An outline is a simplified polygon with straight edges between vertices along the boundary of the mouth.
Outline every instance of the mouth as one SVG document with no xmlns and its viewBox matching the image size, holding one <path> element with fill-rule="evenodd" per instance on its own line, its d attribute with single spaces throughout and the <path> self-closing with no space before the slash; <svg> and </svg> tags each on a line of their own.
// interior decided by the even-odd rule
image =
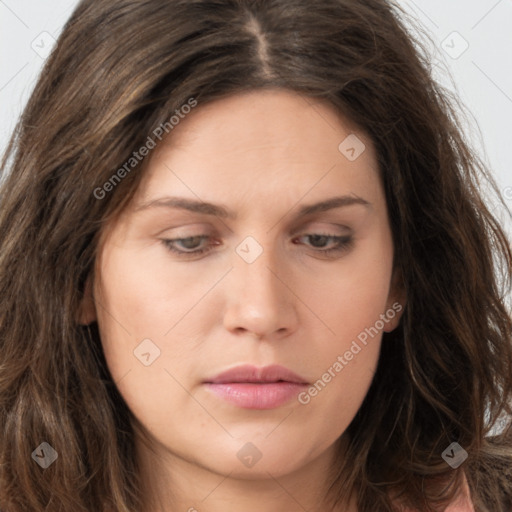
<svg viewBox="0 0 512 512">
<path fill-rule="evenodd" d="M 303 378 L 283 366 L 275 365 L 259 368 L 254 366 L 244 365 L 231 369 L 203 382 L 207 389 L 217 397 L 239 407 L 249 409 L 272 409 L 282 406 L 298 395 L 309 383 Z"/>
</svg>

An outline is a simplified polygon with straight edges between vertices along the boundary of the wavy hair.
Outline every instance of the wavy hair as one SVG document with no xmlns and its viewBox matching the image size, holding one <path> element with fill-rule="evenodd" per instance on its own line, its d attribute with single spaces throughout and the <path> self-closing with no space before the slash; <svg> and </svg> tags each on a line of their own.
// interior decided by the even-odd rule
<svg viewBox="0 0 512 512">
<path fill-rule="evenodd" d="M 455 495 L 465 473 L 478 511 L 509 512 L 512 508 L 511 421 L 503 421 L 500 434 L 492 429 L 511 412 L 512 380 L 512 323 L 506 302 L 512 269 L 510 245 L 483 192 L 485 183 L 506 208 L 492 175 L 461 133 L 459 99 L 434 80 L 427 50 L 404 26 L 404 12 L 389 0 L 279 0 L 82 0 L 65 26 L 16 127 L 2 161 L 0 217 L 0 507 L 8 512 L 87 511 L 141 512 L 143 500 L 133 441 L 138 427 L 108 372 L 96 324 L 80 326 L 78 317 L 87 279 L 93 275 L 102 228 L 126 207 L 140 182 L 145 162 L 131 170 L 100 199 L 97 192 L 163 122 L 192 98 L 200 105 L 243 91 L 280 87 L 309 98 L 321 98 L 370 136 L 375 146 L 391 224 L 396 262 L 408 300 L 398 329 L 383 335 L 382 352 L 372 386 L 347 431 L 348 453 L 332 469 L 328 498 L 333 505 L 355 488 L 360 512 L 393 511 L 391 495 L 418 511 L 441 510 Z M 44 440 L 58 452 L 58 460 L 43 471 L 30 457 Z M 448 466 L 440 455 L 455 440 L 470 456 L 457 470 Z"/>
</svg>

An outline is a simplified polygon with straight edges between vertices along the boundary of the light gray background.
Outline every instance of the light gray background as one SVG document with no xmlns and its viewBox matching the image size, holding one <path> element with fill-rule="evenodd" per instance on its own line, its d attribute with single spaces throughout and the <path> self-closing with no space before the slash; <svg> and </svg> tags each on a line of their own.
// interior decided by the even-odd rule
<svg viewBox="0 0 512 512">
<path fill-rule="evenodd" d="M 512 0 L 400 0 L 401 4 L 434 40 L 434 46 L 429 46 L 437 79 L 458 94 L 473 116 L 463 128 L 476 150 L 491 168 L 509 208 L 512 208 L 512 131 L 510 124 L 512 113 Z M 0 153 L 4 151 L 10 133 L 31 91 L 46 56 L 76 4 L 77 0 L 0 0 Z M 508 232 L 512 239 L 512 224 L 503 211 L 495 213 L 504 221 Z"/>
</svg>

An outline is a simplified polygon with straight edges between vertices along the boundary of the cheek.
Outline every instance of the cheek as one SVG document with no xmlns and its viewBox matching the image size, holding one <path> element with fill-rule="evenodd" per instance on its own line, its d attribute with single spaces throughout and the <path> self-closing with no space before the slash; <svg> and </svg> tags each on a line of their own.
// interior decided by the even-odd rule
<svg viewBox="0 0 512 512">
<path fill-rule="evenodd" d="M 377 336 L 365 346 L 356 340 L 349 348 L 339 355 L 315 384 L 314 389 L 319 389 L 317 399 L 324 400 L 320 407 L 328 412 L 333 424 L 337 426 L 338 435 L 345 430 L 353 419 L 360 408 L 371 384 L 375 373 L 379 357 L 381 340 L 380 336 Z M 328 381 L 325 388 L 322 388 L 324 381 Z"/>
<path fill-rule="evenodd" d="M 329 333 L 324 337 L 316 337 L 315 347 L 310 353 L 309 360 L 316 370 L 315 379 L 298 401 L 309 409 L 310 417 L 319 419 L 328 416 L 330 426 L 318 426 L 319 430 L 325 429 L 326 438 L 339 435 L 347 428 L 361 406 L 373 379 L 379 359 L 382 336 L 380 315 L 386 311 L 382 307 L 383 297 L 357 287 L 353 295 L 349 294 L 334 303 L 330 317 L 324 309 L 324 315 L 335 334 Z"/>
<path fill-rule="evenodd" d="M 383 328 L 386 324 L 382 319 L 382 315 L 386 316 L 389 307 L 388 300 L 392 263 L 392 251 L 387 239 L 369 239 L 359 245 L 358 250 L 344 258 L 336 270 L 322 281 L 322 286 L 309 286 L 308 302 L 325 324 L 323 328 L 324 335 L 315 338 L 315 349 L 311 360 L 318 372 L 315 383 L 304 397 L 303 403 L 308 402 L 314 407 L 325 407 L 342 425 L 353 418 L 361 404 L 372 381 L 378 362 Z M 387 317 L 388 322 L 395 316 L 393 310 Z"/>
<path fill-rule="evenodd" d="M 95 289 L 98 321 L 102 345 L 108 367 L 118 390 L 132 412 L 141 422 L 152 429 L 168 428 L 174 419 L 164 411 L 179 408 L 184 408 L 188 397 L 178 383 L 184 380 L 169 363 L 176 360 L 180 361 L 180 368 L 187 368 L 186 359 L 191 356 L 187 342 L 174 345 L 170 351 L 168 346 L 173 339 L 173 327 L 190 307 L 186 298 L 196 296 L 198 292 L 192 287 L 187 287 L 179 273 L 174 276 L 164 275 L 165 269 L 156 259 L 142 257 L 142 252 L 112 247 L 102 257 L 100 278 Z"/>
<path fill-rule="evenodd" d="M 95 288 L 96 307 L 101 341 L 107 363 L 115 381 L 141 363 L 135 359 L 134 350 L 144 339 L 155 339 L 163 328 L 158 322 L 158 318 L 163 321 L 157 309 L 161 303 L 158 299 L 158 290 L 152 266 L 141 262 L 136 253 L 113 246 L 102 254 L 99 275 Z"/>
<path fill-rule="evenodd" d="M 308 280 L 305 284 L 307 302 L 329 328 L 333 340 L 345 340 L 356 337 L 362 331 L 375 325 L 388 306 L 393 256 L 391 244 L 387 237 L 372 236 L 360 241 L 355 250 L 348 254 L 322 274 L 318 274 Z M 326 328 L 326 334 L 330 333 Z"/>
<path fill-rule="evenodd" d="M 120 381 L 118 388 L 129 401 L 135 388 L 149 392 L 168 387 L 170 378 L 165 369 L 169 370 L 179 378 L 182 371 L 193 364 L 188 362 L 196 356 L 198 318 L 203 319 L 206 309 L 200 300 L 219 278 L 216 274 L 198 280 L 192 271 L 175 266 L 172 272 L 164 250 L 141 251 L 130 248 L 122 249 L 113 245 L 102 255 L 100 271 L 101 278 L 95 288 L 98 322 L 104 354 L 114 381 Z"/>
<path fill-rule="evenodd" d="M 194 279 L 194 274 L 183 263 L 183 268 L 179 265 L 170 266 L 164 250 L 156 246 L 149 251 L 132 249 L 113 249 L 103 256 L 101 270 L 101 281 L 98 295 L 103 307 L 98 312 L 107 334 L 111 327 L 117 331 L 121 328 L 130 333 L 132 339 L 148 337 L 162 337 L 183 317 L 204 293 L 209 283 L 202 279 Z M 217 276 L 212 276 L 212 281 Z"/>
</svg>

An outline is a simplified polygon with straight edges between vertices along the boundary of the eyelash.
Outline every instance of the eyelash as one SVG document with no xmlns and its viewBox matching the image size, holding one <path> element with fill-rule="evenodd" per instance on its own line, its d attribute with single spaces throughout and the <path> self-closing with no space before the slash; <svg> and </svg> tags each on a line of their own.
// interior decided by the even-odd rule
<svg viewBox="0 0 512 512">
<path fill-rule="evenodd" d="M 331 256 L 342 253 L 351 249 L 354 242 L 353 236 L 341 236 L 318 233 L 306 234 L 296 238 L 309 237 L 322 237 L 337 241 L 337 246 L 329 249 L 319 249 L 318 252 L 325 256 Z M 162 239 L 164 246 L 170 251 L 180 257 L 197 256 L 210 252 L 213 246 L 211 245 L 205 248 L 188 251 L 179 250 L 173 245 L 177 242 L 181 242 L 198 238 L 205 239 L 210 237 L 207 235 L 196 235 L 196 236 L 172 239 Z"/>
</svg>

